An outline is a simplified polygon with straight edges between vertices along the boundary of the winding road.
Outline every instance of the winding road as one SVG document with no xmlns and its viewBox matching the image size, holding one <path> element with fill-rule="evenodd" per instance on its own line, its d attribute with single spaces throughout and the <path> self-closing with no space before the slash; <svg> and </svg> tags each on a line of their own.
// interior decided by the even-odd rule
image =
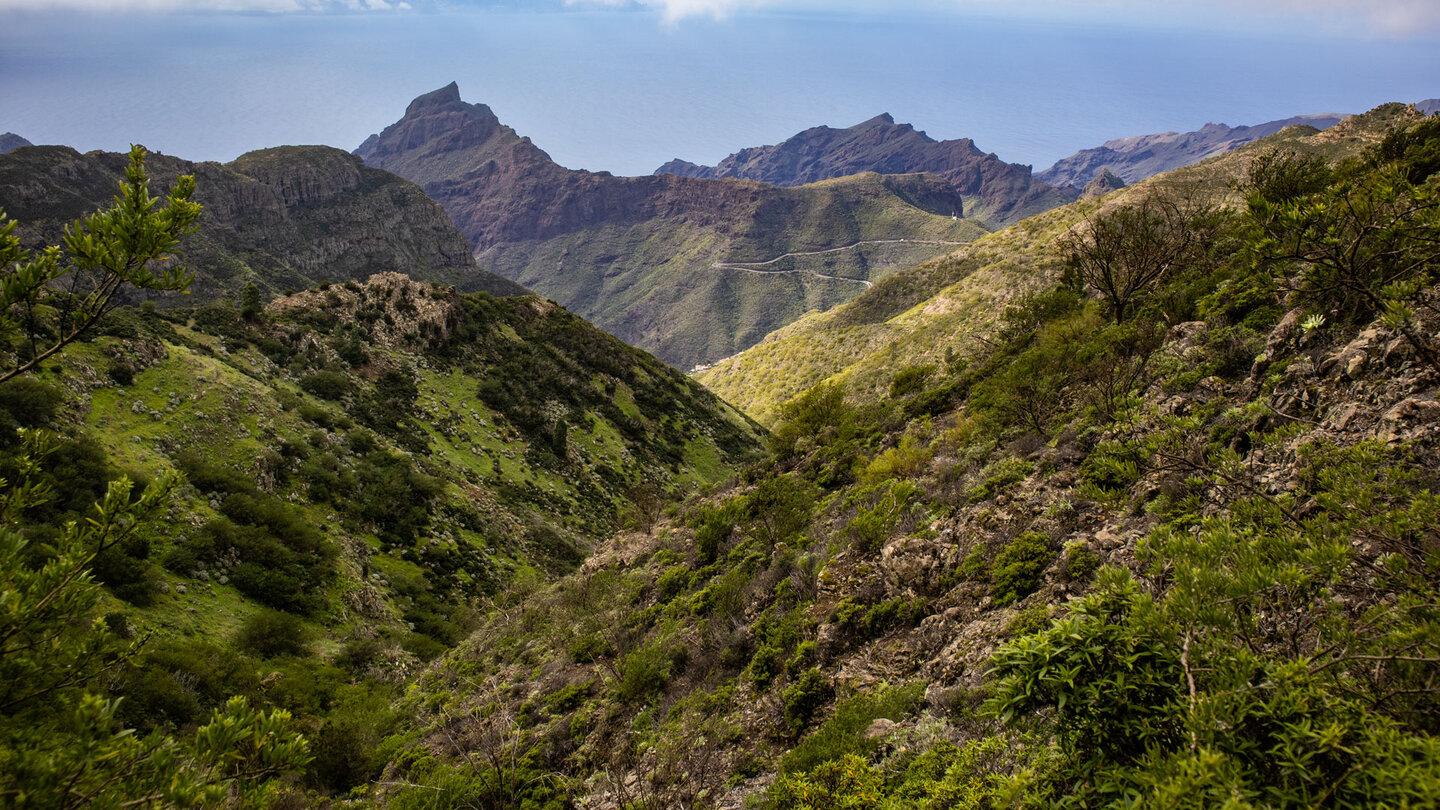
<svg viewBox="0 0 1440 810">
<path fill-rule="evenodd" d="M 823 250 L 787 253 L 763 262 L 714 262 L 712 268 L 722 270 L 735 270 L 759 274 L 774 274 L 803 273 L 817 278 L 857 283 L 869 288 L 874 283 L 868 280 L 842 277 L 823 274 L 815 271 L 797 269 L 789 270 L 768 270 L 762 269 L 788 258 L 815 256 L 830 254 L 854 249 L 864 245 L 891 244 L 918 244 L 929 245 L 962 246 L 971 243 L 943 240 L 903 239 L 859 241 L 848 245 Z"/>
</svg>

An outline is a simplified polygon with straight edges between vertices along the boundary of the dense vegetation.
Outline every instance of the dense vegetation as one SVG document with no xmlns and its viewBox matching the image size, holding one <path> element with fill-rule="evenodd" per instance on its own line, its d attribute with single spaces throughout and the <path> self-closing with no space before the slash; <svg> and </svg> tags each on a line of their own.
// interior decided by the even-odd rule
<svg viewBox="0 0 1440 810">
<path fill-rule="evenodd" d="M 113 311 L 35 371 L 0 383 L 0 473 L 6 481 L 0 536 L 0 797 L 27 806 L 312 803 L 341 799 L 394 807 L 882 807 L 1428 807 L 1440 793 L 1439 420 L 1440 123 L 1390 106 L 1336 127 L 1330 142 L 1278 137 L 1236 158 L 1062 210 L 864 296 L 842 314 L 854 328 L 939 313 L 909 336 L 959 328 L 933 294 L 1003 266 L 1038 270 L 987 323 L 964 322 L 969 339 L 908 352 L 904 333 L 861 375 L 818 383 L 776 405 L 763 459 L 753 425 L 668 368 L 541 299 L 468 295 L 394 275 L 317 288 L 262 305 L 258 289 L 231 305 Z M 9 352 L 24 363 L 24 330 L 9 330 Z"/>
<path fill-rule="evenodd" d="M 758 449 L 753 425 L 678 373 L 539 298 L 501 299 L 387 274 L 361 284 L 328 285 L 264 305 L 254 284 L 231 306 L 111 308 L 116 291 L 128 286 L 183 287 L 190 276 L 180 267 L 153 276 L 150 261 L 168 262 L 196 212 L 183 179 L 163 205 L 149 200 L 143 154 L 138 149 L 117 205 L 78 226 L 65 251 L 27 252 L 5 226 L 5 359 L 16 372 L 0 382 L 0 475 L 4 480 L 0 647 L 6 694 L 0 707 L 0 803 L 27 806 L 123 806 L 311 804 L 376 779 L 392 752 L 379 744 L 399 720 L 391 705 L 413 671 L 466 636 L 489 598 L 510 582 L 573 569 L 600 537 L 644 516 L 667 490 L 711 481 Z M 49 282 L 78 268 L 90 272 L 65 291 Z"/>
<path fill-rule="evenodd" d="M 398 806 L 570 806 L 584 796 L 606 795 L 624 807 L 708 806 L 741 800 L 772 808 L 1076 806 L 1423 807 L 1440 794 L 1435 721 L 1440 630 L 1435 611 L 1440 519 L 1433 414 L 1436 257 L 1439 123 L 1421 120 L 1339 163 L 1261 143 L 1227 196 L 1169 181 L 1087 208 L 1050 260 L 1068 272 L 1010 305 L 980 349 L 939 362 L 892 367 L 885 396 L 824 383 L 778 408 L 768 459 L 731 484 L 688 501 L 651 533 L 616 539 L 579 573 L 548 587 L 514 593 L 403 702 L 413 749 L 394 764 L 410 786 L 384 792 Z M 1111 270 L 1134 282 L 1108 296 L 1093 263 L 1106 246 L 1116 236 Z M 1385 107 L 1351 127 L 1378 127 L 1397 118 Z"/>
</svg>

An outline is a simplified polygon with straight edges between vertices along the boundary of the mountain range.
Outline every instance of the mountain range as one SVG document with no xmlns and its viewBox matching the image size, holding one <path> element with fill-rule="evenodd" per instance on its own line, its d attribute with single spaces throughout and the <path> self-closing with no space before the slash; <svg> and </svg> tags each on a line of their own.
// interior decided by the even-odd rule
<svg viewBox="0 0 1440 810">
<path fill-rule="evenodd" d="M 989 205 L 938 172 L 866 171 L 791 185 L 737 177 L 617 176 L 564 169 L 452 85 L 424 96 L 353 155 L 322 146 L 258 150 L 224 165 L 150 155 L 154 192 L 192 172 L 205 218 L 182 248 L 198 275 L 191 307 L 118 307 L 32 372 L 0 382 L 0 470 L 9 484 L 0 517 L 0 795 L 109 806 L 206 805 L 813 810 L 818 807 L 1426 806 L 1440 785 L 1440 629 L 1435 625 L 1440 426 L 1434 187 L 1440 121 L 1394 103 L 1324 129 L 1301 125 L 1132 184 L 1104 165 L 1069 201 L 992 232 L 973 215 Z M 28 248 L 54 242 L 66 222 L 110 201 L 125 163 L 120 155 L 29 145 L 0 156 L 0 201 Z M 1000 190 L 1042 187 L 1031 175 L 883 118 L 753 153 L 744 165 L 824 174 L 881 154 L 972 157 Z M 0 358 L 18 365 L 69 315 L 66 290 L 15 296 L 0 318 Z M 1168 258 L 1121 301 L 1102 286 L 1135 245 Z M 545 295 L 596 310 L 625 338 L 664 347 L 668 363 L 600 330 Z M 1181 160 L 1205 138 L 1111 151 Z M 1347 264 L 1330 251 L 1335 233 L 1352 234 L 1367 260 Z M 692 376 L 675 367 L 738 347 L 738 353 Z M 270 299 L 265 307 L 230 303 L 252 282 Z M 121 475 L 169 492 L 129 498 Z"/>
<path fill-rule="evenodd" d="M 1057 186 L 1082 188 L 1107 170 L 1127 183 L 1133 183 L 1159 173 L 1182 167 L 1276 133 L 1289 126 L 1308 126 L 1323 130 L 1339 122 L 1344 116 L 1337 114 L 1300 115 L 1252 126 L 1231 127 L 1224 124 L 1208 123 L 1198 130 L 1184 133 L 1170 132 L 1113 139 L 1095 148 L 1083 150 L 1036 174 L 1037 179 Z"/>
<path fill-rule="evenodd" d="M 710 362 L 745 348 L 811 309 L 825 309 L 850 298 L 890 270 L 940 254 L 987 231 L 983 224 L 966 216 L 967 200 L 942 178 L 919 173 L 887 178 L 873 173 L 792 188 L 745 180 L 690 178 L 667 175 L 630 178 L 562 168 L 532 142 L 501 123 L 486 105 L 464 103 L 454 83 L 413 100 L 400 120 L 367 139 L 355 152 L 368 164 L 414 180 L 446 209 L 485 267 L 552 298 L 606 330 L 682 368 Z"/>
</svg>

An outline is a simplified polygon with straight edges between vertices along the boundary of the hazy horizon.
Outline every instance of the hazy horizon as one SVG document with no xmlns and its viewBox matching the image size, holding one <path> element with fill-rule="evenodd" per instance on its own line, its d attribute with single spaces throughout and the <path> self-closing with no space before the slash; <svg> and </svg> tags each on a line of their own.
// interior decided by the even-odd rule
<svg viewBox="0 0 1440 810">
<path fill-rule="evenodd" d="M 1385 101 L 1413 102 L 1440 95 L 1440 39 L 1427 30 L 1400 39 L 1322 25 L 1205 26 L 1185 17 L 1077 18 L 934 7 L 893 14 L 854 4 L 839 12 L 812 8 L 713 8 L 729 14 L 675 18 L 674 7 L 620 11 L 591 6 L 537 10 L 487 6 L 404 12 L 331 14 L 33 11 L 13 8 L 19 0 L 0 0 L 0 127 L 38 143 L 64 143 L 80 149 L 122 150 L 130 141 L 193 160 L 230 160 L 251 149 L 294 143 L 322 143 L 349 150 L 401 116 L 409 99 L 457 80 L 465 101 L 488 103 L 500 118 L 570 168 L 645 175 L 673 157 L 710 165 L 741 147 L 774 143 L 812 125 L 849 126 L 886 111 L 938 139 L 967 137 L 1006 160 L 1044 169 L 1061 157 L 1116 137 L 1196 129 L 1205 123 L 1252 124 L 1302 114 L 1361 112 Z"/>
</svg>

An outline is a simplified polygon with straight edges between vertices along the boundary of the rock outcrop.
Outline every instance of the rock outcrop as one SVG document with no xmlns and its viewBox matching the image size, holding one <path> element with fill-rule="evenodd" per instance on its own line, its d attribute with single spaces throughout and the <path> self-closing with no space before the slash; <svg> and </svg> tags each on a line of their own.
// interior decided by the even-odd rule
<svg viewBox="0 0 1440 810">
<path fill-rule="evenodd" d="M 1127 183 L 1107 169 L 1103 169 L 1098 176 L 1085 185 L 1081 192 L 1081 198 L 1086 199 L 1101 196 L 1105 194 L 1125 187 Z"/>
</svg>

